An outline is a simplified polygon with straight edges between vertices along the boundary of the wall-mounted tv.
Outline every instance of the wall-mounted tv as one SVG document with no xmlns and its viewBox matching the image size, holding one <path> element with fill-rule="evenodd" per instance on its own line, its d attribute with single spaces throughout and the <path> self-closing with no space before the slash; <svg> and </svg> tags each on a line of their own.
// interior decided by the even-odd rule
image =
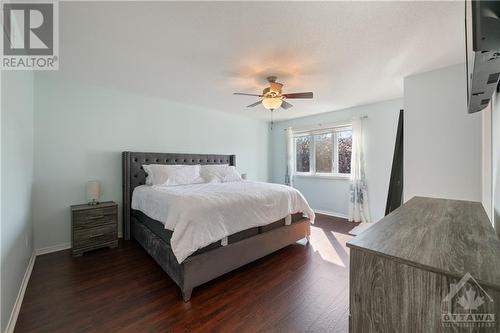
<svg viewBox="0 0 500 333">
<path fill-rule="evenodd" d="M 487 107 L 496 88 L 500 77 L 500 1 L 471 1 L 467 0 L 465 9 L 466 17 L 467 81 L 468 95 L 467 93 L 468 109 L 469 113 L 478 112 Z"/>
</svg>

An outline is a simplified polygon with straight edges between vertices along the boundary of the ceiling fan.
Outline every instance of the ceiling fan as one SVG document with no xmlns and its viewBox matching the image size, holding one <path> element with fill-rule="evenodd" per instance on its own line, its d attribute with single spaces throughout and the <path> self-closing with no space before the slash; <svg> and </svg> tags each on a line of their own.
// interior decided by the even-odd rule
<svg viewBox="0 0 500 333">
<path fill-rule="evenodd" d="M 313 92 L 289 93 L 283 94 L 282 91 L 283 84 L 279 83 L 276 76 L 268 76 L 267 79 L 270 85 L 269 87 L 265 88 L 261 94 L 234 93 L 234 95 L 239 95 L 260 97 L 261 99 L 259 101 L 249 105 L 246 107 L 254 107 L 261 104 L 268 110 L 273 111 L 279 108 L 288 109 L 294 106 L 286 101 L 286 99 L 309 99 L 313 98 Z"/>
</svg>

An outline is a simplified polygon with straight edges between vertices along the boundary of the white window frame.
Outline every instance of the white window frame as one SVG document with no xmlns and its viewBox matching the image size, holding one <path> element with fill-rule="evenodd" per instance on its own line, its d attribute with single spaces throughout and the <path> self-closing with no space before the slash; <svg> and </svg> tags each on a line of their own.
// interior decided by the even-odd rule
<svg viewBox="0 0 500 333">
<path fill-rule="evenodd" d="M 338 173 L 338 132 L 349 130 L 352 130 L 352 125 L 350 124 L 340 126 L 331 128 L 302 131 L 293 134 L 293 176 L 302 177 L 308 177 L 332 179 L 348 179 L 351 177 L 351 173 Z M 332 159 L 332 172 L 328 173 L 316 172 L 316 156 L 315 152 L 316 148 L 316 143 L 315 136 L 321 134 L 327 134 L 332 133 L 333 146 Z M 297 150 L 296 137 L 311 136 L 311 145 L 309 153 L 309 158 L 310 172 L 300 172 L 296 170 L 297 166 Z"/>
</svg>

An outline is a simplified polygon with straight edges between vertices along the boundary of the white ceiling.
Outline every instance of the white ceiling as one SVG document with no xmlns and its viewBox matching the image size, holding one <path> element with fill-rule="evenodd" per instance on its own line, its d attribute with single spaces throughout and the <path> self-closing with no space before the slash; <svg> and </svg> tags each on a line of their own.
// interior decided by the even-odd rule
<svg viewBox="0 0 500 333">
<path fill-rule="evenodd" d="M 157 97 L 202 107 L 265 119 L 269 119 L 269 112 L 261 107 L 250 109 L 244 107 L 257 99 L 251 97 L 233 96 L 232 92 L 259 93 L 266 85 L 265 76 L 276 75 L 284 85 L 284 92 L 314 91 L 314 100 L 289 100 L 296 106 L 290 110 L 275 112 L 276 119 L 287 119 L 400 97 L 403 92 L 403 78 L 408 75 L 464 61 L 463 2 L 197 2 L 86 2 L 60 2 L 60 71 L 41 74 L 86 82 L 138 94 Z"/>
</svg>

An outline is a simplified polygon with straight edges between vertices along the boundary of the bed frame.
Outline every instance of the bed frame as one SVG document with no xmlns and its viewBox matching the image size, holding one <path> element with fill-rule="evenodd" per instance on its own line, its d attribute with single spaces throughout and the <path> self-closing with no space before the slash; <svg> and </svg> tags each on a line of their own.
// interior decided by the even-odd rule
<svg viewBox="0 0 500 333">
<path fill-rule="evenodd" d="M 123 176 L 123 236 L 125 240 L 136 239 L 180 288 L 185 302 L 190 300 L 193 288 L 282 248 L 310 235 L 310 221 L 306 218 L 292 224 L 280 227 L 203 253 L 191 256 L 179 264 L 172 251 L 169 244 L 163 240 L 135 218 L 132 213 L 131 204 L 132 193 L 135 187 L 145 184 L 146 174 L 141 165 L 146 164 L 185 164 L 189 165 L 198 164 L 227 164 L 235 166 L 236 155 L 189 154 L 131 152 L 122 152 Z"/>
</svg>

